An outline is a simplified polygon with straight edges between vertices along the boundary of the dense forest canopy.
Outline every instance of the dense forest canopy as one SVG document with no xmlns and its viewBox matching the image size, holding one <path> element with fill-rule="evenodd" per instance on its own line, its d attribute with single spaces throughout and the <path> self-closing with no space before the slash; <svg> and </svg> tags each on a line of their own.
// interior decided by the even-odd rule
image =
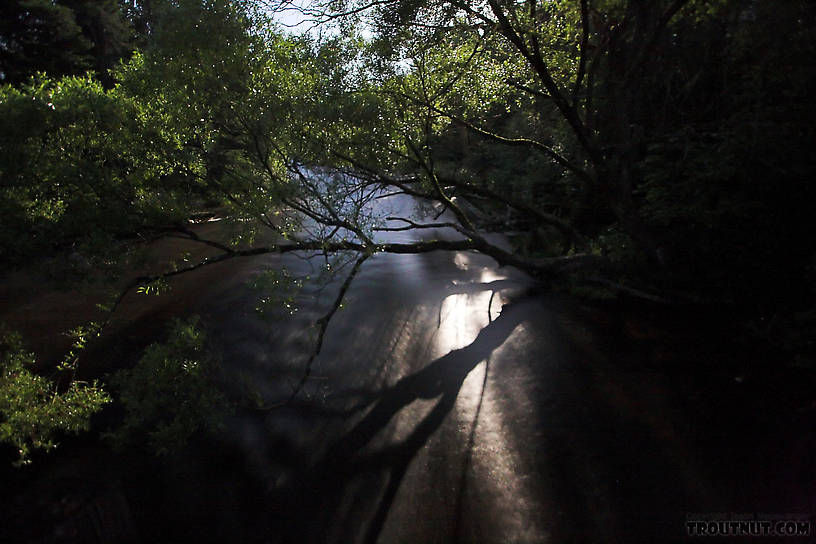
<svg viewBox="0 0 816 544">
<path fill-rule="evenodd" d="M 220 256 L 133 281 L 130 290 L 218 261 L 246 254 L 306 250 L 363 258 L 379 251 L 406 253 L 442 249 L 479 251 L 536 276 L 545 285 L 566 290 L 590 287 L 671 304 L 726 304 L 739 309 L 747 326 L 770 322 L 805 331 L 814 320 L 812 290 L 816 252 L 813 214 L 814 130 L 813 87 L 816 8 L 810 1 L 759 2 L 751 0 L 561 0 L 541 1 L 395 0 L 299 4 L 219 0 L 83 1 L 12 0 L 0 8 L 0 261 L 9 269 L 41 261 L 68 271 L 80 264 L 126 276 L 134 253 L 148 240 L 179 235 L 220 249 Z M 399 227 L 369 213 L 368 203 L 382 193 L 401 192 L 453 212 L 461 239 L 400 243 L 379 243 L 377 232 L 441 225 L 404 219 Z M 191 216 L 214 209 L 234 222 L 235 244 L 200 239 L 188 228 Z M 315 30 L 297 36 L 274 23 L 275 12 L 295 8 Z M 781 347 L 801 355 L 814 347 L 812 337 L 800 335 Z M 508 234 L 511 251 L 487 241 L 489 231 Z M 279 243 L 252 245 L 257 231 L 273 232 Z M 6 371 L 4 388 L 23 374 L 19 364 Z M 96 407 L 107 398 L 100 393 L 85 400 Z"/>
</svg>

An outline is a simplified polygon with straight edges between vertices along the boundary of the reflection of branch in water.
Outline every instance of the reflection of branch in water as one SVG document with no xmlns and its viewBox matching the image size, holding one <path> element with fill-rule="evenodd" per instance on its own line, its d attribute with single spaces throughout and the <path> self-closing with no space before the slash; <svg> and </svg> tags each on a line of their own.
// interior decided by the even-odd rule
<svg viewBox="0 0 816 544">
<path fill-rule="evenodd" d="M 321 352 L 326 330 L 332 317 L 341 306 L 347 291 L 358 272 L 362 264 L 370 255 L 363 253 L 356 261 L 351 271 L 342 285 L 336 298 L 330 310 L 321 318 L 317 320 L 318 330 L 318 336 L 315 348 L 309 358 L 303 375 L 287 400 L 274 406 L 281 406 L 290 402 L 298 395 L 311 375 L 312 365 L 316 358 Z"/>
<path fill-rule="evenodd" d="M 318 299 L 322 297 L 324 293 L 332 284 L 334 279 L 346 268 L 351 265 L 356 262 L 358 255 L 352 254 L 345 260 L 342 253 L 330 253 L 325 251 L 321 251 L 314 254 L 315 257 L 319 257 L 323 259 L 323 263 L 316 271 L 310 262 L 312 267 L 310 273 L 315 275 L 315 277 L 307 277 L 306 280 L 313 279 L 316 286 L 313 298 Z"/>
<path fill-rule="evenodd" d="M 292 252 L 291 255 L 295 258 L 304 262 L 308 263 L 310 270 L 310 274 L 315 273 L 315 267 L 313 261 L 316 258 L 320 257 L 322 253 L 314 253 L 302 254 L 298 252 Z"/>
</svg>

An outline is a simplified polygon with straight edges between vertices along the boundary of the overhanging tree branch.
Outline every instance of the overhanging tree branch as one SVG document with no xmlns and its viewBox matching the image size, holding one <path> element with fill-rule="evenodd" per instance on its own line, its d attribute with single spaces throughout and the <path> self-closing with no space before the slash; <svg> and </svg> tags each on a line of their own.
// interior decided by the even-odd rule
<svg viewBox="0 0 816 544">
<path fill-rule="evenodd" d="M 531 33 L 532 50 L 526 43 L 519 32 L 513 26 L 500 3 L 496 0 L 488 0 L 489 5 L 497 20 L 499 30 L 529 63 L 539 78 L 564 118 L 570 126 L 580 145 L 589 156 L 593 164 L 597 166 L 603 164 L 602 156 L 599 150 L 591 141 L 582 121 L 553 78 L 549 67 L 541 54 L 538 39 L 535 33 Z"/>
<path fill-rule="evenodd" d="M 592 177 L 588 172 L 571 161 L 559 153 L 551 147 L 538 141 L 527 138 L 514 138 L 503 136 L 472 123 L 454 114 L 444 110 L 432 104 L 425 103 L 420 100 L 405 93 L 399 93 L 391 92 L 388 94 L 395 94 L 422 106 L 427 107 L 437 114 L 463 126 L 483 136 L 508 145 L 533 147 L 543 152 L 559 164 L 574 173 L 581 179 L 586 182 L 592 182 Z"/>
<path fill-rule="evenodd" d="M 550 95 L 546 93 L 523 84 L 513 80 L 509 78 L 504 80 L 506 84 L 540 98 L 545 99 L 551 99 Z"/>
<path fill-rule="evenodd" d="M 445 182 L 451 184 L 462 191 L 487 198 L 504 204 L 526 215 L 530 216 L 539 222 L 551 225 L 557 228 L 562 234 L 567 241 L 577 247 L 583 246 L 585 242 L 582 236 L 572 226 L 562 219 L 554 215 L 539 210 L 525 203 L 515 200 L 508 196 L 496 192 L 482 186 L 475 185 L 462 181 L 445 177 Z"/>
</svg>

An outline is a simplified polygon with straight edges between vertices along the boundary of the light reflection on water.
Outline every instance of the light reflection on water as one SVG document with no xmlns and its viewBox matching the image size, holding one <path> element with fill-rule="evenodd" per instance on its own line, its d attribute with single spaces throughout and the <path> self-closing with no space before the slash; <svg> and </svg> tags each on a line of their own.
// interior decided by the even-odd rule
<svg viewBox="0 0 816 544">
<path fill-rule="evenodd" d="M 497 319 L 509 295 L 529 281 L 506 269 L 498 269 L 491 258 L 467 252 L 435 252 L 413 255 L 378 254 L 365 262 L 348 292 L 343 311 L 338 312 L 330 324 L 320 356 L 315 360 L 313 377 L 301 396 L 306 401 L 341 407 L 358 405 L 357 391 L 386 392 L 404 379 L 418 388 L 415 396 L 370 430 L 359 452 L 348 452 L 351 458 L 399 448 L 437 423 L 418 451 L 411 452 L 411 470 L 401 479 L 401 489 L 389 515 L 395 535 L 410 532 L 411 520 L 428 513 L 428 508 L 450 520 L 458 515 L 453 503 L 462 505 L 467 522 L 487 535 L 503 531 L 510 541 L 540 541 L 543 529 L 532 526 L 536 504 L 512 433 L 514 415 L 502 413 L 508 391 L 515 397 L 527 393 L 518 388 L 506 387 L 488 360 L 467 362 L 470 373 L 462 380 L 461 366 L 449 369 L 451 381 L 435 389 L 432 383 L 409 381 L 449 353 L 470 346 L 484 328 Z M 258 361 L 257 370 L 286 393 L 288 382 L 280 378 L 283 367 L 296 378 L 302 374 L 303 354 L 311 352 L 309 323 L 322 314 L 335 293 L 329 289 L 321 300 L 305 300 L 301 311 L 276 330 L 269 361 Z M 320 462 L 332 437 L 341 438 L 351 425 L 289 410 L 271 414 L 261 434 L 286 437 L 287 448 L 308 459 L 309 466 Z M 418 233 L 378 232 L 377 240 L 396 242 L 460 237 L 453 229 L 426 229 Z M 397 196 L 376 201 L 383 215 L 401 215 L 421 219 L 410 214 L 413 199 Z M 386 412 L 391 399 L 374 395 L 368 410 L 352 415 L 351 426 L 375 410 Z M 490 356 L 500 368 L 503 350 L 517 342 L 518 334 L 527 334 L 523 324 Z M 344 497 L 364 509 L 367 496 L 356 496 L 357 478 L 341 484 L 347 487 Z M 279 486 L 278 478 L 296 477 L 276 465 L 267 469 L 273 487 Z M 456 399 L 442 421 L 434 423 L 434 411 L 441 401 L 444 405 Z M 247 442 L 247 449 L 258 449 L 265 441 Z M 479 517 L 488 504 L 492 520 Z M 271 403 L 282 394 L 265 394 Z M 398 221 L 388 221 L 388 226 L 402 226 Z"/>
<path fill-rule="evenodd" d="M 519 473 L 523 462 L 506 434 L 506 423 L 495 397 L 503 393 L 499 390 L 501 381 L 492 380 L 490 361 L 494 354 L 489 354 L 487 358 L 474 367 L 465 379 L 460 389 L 452 415 L 463 444 L 468 444 L 464 453 L 461 487 L 458 500 L 467 503 L 470 496 L 467 492 L 468 479 L 471 483 L 478 479 L 480 486 L 492 487 L 491 495 L 511 499 L 493 505 L 497 519 L 502 517 L 507 537 L 540 539 L 548 533 L 520 505 L 526 506 L 536 504 L 531 490 Z M 446 297 L 441 304 L 438 329 L 434 339 L 434 356 L 438 357 L 471 344 L 483 328 L 498 317 L 506 298 L 500 290 L 494 291 L 488 288 L 471 292 L 455 293 Z M 482 267 L 474 284 L 486 284 L 509 278 L 493 268 Z M 457 253 L 453 260 L 460 270 L 473 272 L 477 265 L 470 254 Z M 453 288 L 466 288 L 468 284 L 455 284 Z M 516 330 L 516 334 L 526 333 L 522 327 Z M 457 508 L 467 508 L 467 504 L 460 504 Z"/>
<path fill-rule="evenodd" d="M 507 279 L 506 275 L 498 273 L 492 269 L 482 267 L 473 284 L 453 282 L 452 291 L 462 290 L 445 297 L 441 304 L 439 311 L 438 329 L 435 334 L 435 347 L 434 356 L 439 357 L 452 350 L 460 349 L 472 343 L 480 331 L 499 315 L 504 300 L 501 292 L 488 289 L 477 290 L 467 289 L 472 285 L 487 284 L 494 281 Z M 473 270 L 472 256 L 465 253 L 457 253 L 454 258 L 455 265 L 461 270 Z"/>
</svg>

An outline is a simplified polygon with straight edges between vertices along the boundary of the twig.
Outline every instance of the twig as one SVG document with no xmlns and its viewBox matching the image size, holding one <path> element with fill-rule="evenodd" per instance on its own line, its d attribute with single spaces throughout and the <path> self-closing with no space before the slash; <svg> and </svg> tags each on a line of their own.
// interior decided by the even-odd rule
<svg viewBox="0 0 816 544">
<path fill-rule="evenodd" d="M 283 402 L 270 406 L 269 409 L 281 407 L 292 402 L 304 387 L 311 375 L 313 362 L 321 352 L 327 328 L 331 319 L 340 307 L 351 284 L 364 261 L 369 258 L 370 254 L 362 254 L 356 261 L 351 271 L 342 285 L 336 298 L 332 306 L 328 312 L 315 323 L 319 326 L 318 332 L 318 336 L 314 350 L 307 361 L 303 376 L 293 390 L 290 396 Z"/>
</svg>

